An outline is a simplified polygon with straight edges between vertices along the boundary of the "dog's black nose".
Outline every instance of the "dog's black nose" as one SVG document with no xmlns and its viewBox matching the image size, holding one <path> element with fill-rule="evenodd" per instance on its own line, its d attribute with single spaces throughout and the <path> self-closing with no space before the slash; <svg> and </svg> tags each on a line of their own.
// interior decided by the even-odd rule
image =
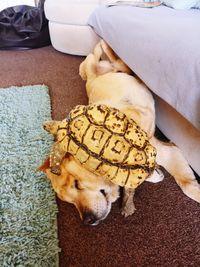
<svg viewBox="0 0 200 267">
<path fill-rule="evenodd" d="M 86 225 L 94 225 L 98 224 L 97 221 L 98 221 L 96 217 L 93 213 L 84 213 L 83 218 L 83 223 Z"/>
</svg>

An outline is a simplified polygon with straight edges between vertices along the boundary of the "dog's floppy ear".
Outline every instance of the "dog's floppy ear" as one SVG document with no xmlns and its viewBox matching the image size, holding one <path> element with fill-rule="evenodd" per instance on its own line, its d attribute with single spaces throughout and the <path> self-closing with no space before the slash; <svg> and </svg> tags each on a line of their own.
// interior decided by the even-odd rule
<svg viewBox="0 0 200 267">
<path fill-rule="evenodd" d="M 46 173 L 46 171 L 50 166 L 50 162 L 48 157 L 43 163 L 42 165 L 37 168 L 38 171 L 42 171 L 42 172 Z"/>
</svg>

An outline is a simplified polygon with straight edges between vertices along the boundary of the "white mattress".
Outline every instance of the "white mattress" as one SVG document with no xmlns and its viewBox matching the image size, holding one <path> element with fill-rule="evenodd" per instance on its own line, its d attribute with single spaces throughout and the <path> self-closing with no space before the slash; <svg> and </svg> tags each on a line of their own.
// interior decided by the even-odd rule
<svg viewBox="0 0 200 267">
<path fill-rule="evenodd" d="M 89 17 L 94 10 L 98 5 L 94 3 L 89 3 L 81 4 L 81 2 L 78 6 L 74 1 L 67 1 L 67 2 L 63 0 L 58 1 L 54 0 L 55 1 L 51 1 L 45 2 L 45 14 L 48 20 L 55 22 L 64 24 L 79 25 L 86 25 Z"/>
<path fill-rule="evenodd" d="M 54 48 L 59 51 L 65 53 L 71 54 L 74 55 L 85 56 L 89 54 L 93 49 L 96 44 L 97 43 L 98 43 L 100 39 L 90 27 L 88 26 L 71 25 L 63 24 L 53 22 L 49 21 L 49 27 L 51 42 Z"/>
<path fill-rule="evenodd" d="M 98 7 L 101 1 L 97 0 L 46 0 L 44 6 L 45 10 L 45 14 L 49 22 L 49 27 L 51 42 L 54 48 L 58 51 L 74 55 L 86 56 L 91 52 L 96 44 L 99 40 L 98 36 L 87 24 L 88 19 L 89 17 L 96 7 Z"/>
</svg>

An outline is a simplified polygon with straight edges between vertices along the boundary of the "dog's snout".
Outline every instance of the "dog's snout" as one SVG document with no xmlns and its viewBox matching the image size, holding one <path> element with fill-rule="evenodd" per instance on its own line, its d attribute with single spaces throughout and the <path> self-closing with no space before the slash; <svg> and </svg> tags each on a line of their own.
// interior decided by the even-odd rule
<svg viewBox="0 0 200 267">
<path fill-rule="evenodd" d="M 92 213 L 90 211 L 88 214 L 88 212 L 84 214 L 83 217 L 83 223 L 86 225 L 97 225 L 98 223 L 97 217 Z"/>
</svg>

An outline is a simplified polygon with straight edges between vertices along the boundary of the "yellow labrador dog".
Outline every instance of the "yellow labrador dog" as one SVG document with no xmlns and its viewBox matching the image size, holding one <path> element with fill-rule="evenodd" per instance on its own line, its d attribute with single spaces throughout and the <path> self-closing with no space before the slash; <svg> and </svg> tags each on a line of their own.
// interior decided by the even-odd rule
<svg viewBox="0 0 200 267">
<path fill-rule="evenodd" d="M 200 186 L 196 180 L 194 175 L 187 162 L 179 149 L 174 144 L 162 142 L 158 140 L 154 137 L 155 123 L 155 114 L 154 101 L 152 95 L 146 86 L 137 78 L 133 76 L 131 70 L 119 59 L 108 45 L 102 40 L 95 48 L 93 53 L 89 54 L 80 66 L 79 72 L 82 79 L 86 81 L 86 89 L 90 104 L 105 104 L 121 110 L 129 117 L 136 121 L 148 134 L 151 144 L 157 148 L 157 163 L 165 168 L 175 179 L 177 183 L 187 196 L 200 203 Z M 82 219 L 85 224 L 96 225 L 108 215 L 110 211 L 112 203 L 119 197 L 119 188 L 103 178 L 95 175 L 85 169 L 69 155 L 66 156 L 61 165 L 61 176 L 56 176 L 50 172 L 48 159 L 40 168 L 46 173 L 59 197 L 63 200 L 74 204 L 78 210 Z M 122 214 L 126 216 L 133 214 L 135 210 L 133 200 L 134 190 L 125 188 L 123 197 Z M 156 182 L 161 181 L 164 177 L 158 167 L 147 181 Z"/>
</svg>

